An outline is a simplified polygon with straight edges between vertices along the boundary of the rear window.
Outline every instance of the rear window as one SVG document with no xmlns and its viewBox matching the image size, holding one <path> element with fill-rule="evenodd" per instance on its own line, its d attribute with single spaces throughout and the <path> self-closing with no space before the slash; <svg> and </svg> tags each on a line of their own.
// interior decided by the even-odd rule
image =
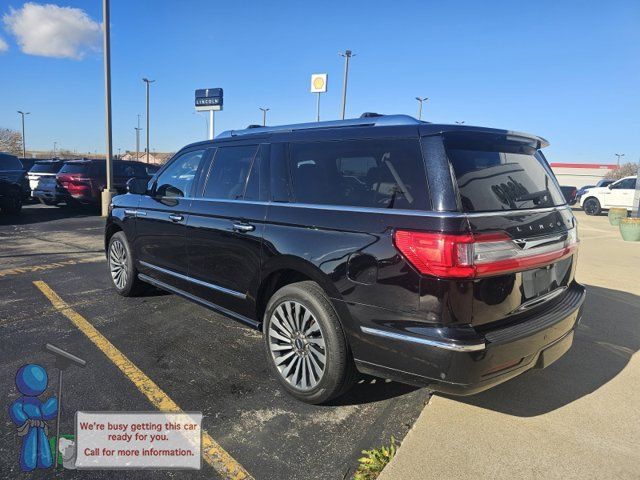
<svg viewBox="0 0 640 480">
<path fill-rule="evenodd" d="M 562 205 L 565 200 L 550 169 L 535 147 L 530 144 L 491 135 L 467 133 L 463 134 L 449 134 L 445 136 L 446 151 L 456 179 L 463 211 L 470 212 L 531 209 Z"/>
<path fill-rule="evenodd" d="M 18 158 L 10 155 L 0 155 L 0 170 L 23 170 L 24 167 Z"/>
<path fill-rule="evenodd" d="M 36 173 L 47 173 L 51 174 L 56 173 L 60 170 L 62 164 L 54 162 L 44 162 L 40 163 L 35 163 L 29 172 Z"/>
<path fill-rule="evenodd" d="M 365 207 L 421 210 L 428 209 L 426 178 L 424 164 L 417 139 L 370 139 L 366 140 L 302 143 L 291 143 L 289 165 L 294 201 L 301 203 Z"/>
<path fill-rule="evenodd" d="M 82 163 L 79 162 L 75 163 L 65 163 L 58 173 L 65 174 L 77 174 L 81 173 L 83 174 L 88 172 L 89 163 Z"/>
</svg>

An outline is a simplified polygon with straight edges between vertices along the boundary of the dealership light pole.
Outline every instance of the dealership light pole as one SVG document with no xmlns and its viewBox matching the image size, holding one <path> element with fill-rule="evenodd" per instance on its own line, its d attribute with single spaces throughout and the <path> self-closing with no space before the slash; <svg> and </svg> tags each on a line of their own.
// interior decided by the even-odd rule
<svg viewBox="0 0 640 480">
<path fill-rule="evenodd" d="M 415 99 L 419 102 L 418 119 L 419 120 L 421 120 L 422 113 L 423 103 L 428 100 L 428 97 L 415 97 Z"/>
<path fill-rule="evenodd" d="M 141 131 L 140 124 L 140 114 L 138 114 L 137 117 L 137 127 L 134 127 L 134 128 L 136 132 L 136 160 L 138 161 L 139 160 L 139 156 L 140 136 L 140 129 Z"/>
<path fill-rule="evenodd" d="M 615 153 L 615 155 L 617 158 L 617 166 L 620 167 L 620 163 L 621 157 L 624 157 L 625 155 L 624 153 L 622 154 Z"/>
<path fill-rule="evenodd" d="M 266 115 L 270 108 L 266 108 L 260 107 L 259 108 L 263 113 L 263 120 L 262 125 L 263 127 L 266 126 Z"/>
<path fill-rule="evenodd" d="M 106 151 L 105 155 L 106 167 L 106 186 L 101 195 L 102 205 L 102 216 L 107 216 L 112 198 L 116 192 L 113 190 L 112 179 L 113 175 L 112 154 L 112 132 L 111 87 L 110 56 L 110 9 L 109 0 L 103 0 L 103 55 L 104 71 L 105 93 L 105 117 L 106 139 Z"/>
<path fill-rule="evenodd" d="M 149 108 L 150 88 L 150 84 L 155 82 L 155 80 L 150 80 L 146 78 L 141 79 L 146 83 L 146 162 L 149 163 L 149 150 L 150 152 L 149 139 L 150 134 L 149 127 L 150 123 L 149 114 Z"/>
<path fill-rule="evenodd" d="M 344 121 L 345 118 L 346 104 L 347 90 L 348 78 L 349 66 L 350 58 L 356 55 L 350 50 L 345 50 L 345 52 L 338 54 L 345 58 L 345 62 L 343 84 L 342 98 L 341 117 Z"/>
<path fill-rule="evenodd" d="M 26 158 L 26 150 L 25 129 L 25 115 L 27 115 L 31 113 L 29 112 L 25 112 L 19 111 L 17 112 L 21 115 L 22 127 L 22 133 L 23 153 L 23 158 L 27 159 Z"/>
</svg>

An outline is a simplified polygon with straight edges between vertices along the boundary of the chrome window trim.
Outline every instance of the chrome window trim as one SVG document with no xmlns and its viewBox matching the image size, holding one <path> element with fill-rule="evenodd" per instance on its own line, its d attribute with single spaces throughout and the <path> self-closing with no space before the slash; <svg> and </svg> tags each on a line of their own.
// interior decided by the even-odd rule
<svg viewBox="0 0 640 480">
<path fill-rule="evenodd" d="M 277 206 L 293 208 L 308 208 L 324 210 L 343 211 L 397 215 L 408 215 L 428 217 L 449 218 L 469 218 L 495 216 L 516 215 L 520 215 L 530 213 L 545 213 L 569 209 L 570 207 L 566 205 L 536 209 L 510 210 L 502 211 L 476 212 L 464 213 L 466 212 L 451 212 L 429 211 L 398 209 L 390 209 L 370 207 L 359 207 L 338 205 L 320 204 L 309 204 L 293 202 L 258 201 L 237 199 L 218 199 L 198 197 L 181 197 L 182 200 L 193 200 L 210 202 L 231 203 L 241 203 L 258 205 Z"/>
<path fill-rule="evenodd" d="M 162 267 L 157 266 L 144 261 L 140 261 L 140 264 L 149 268 L 165 274 L 173 276 L 177 278 L 209 288 L 241 299 L 246 299 L 246 295 L 240 292 L 229 289 L 210 283 L 187 276 Z"/>
<path fill-rule="evenodd" d="M 470 352 L 484 350 L 485 348 L 485 343 L 469 344 L 456 344 L 448 342 L 430 339 L 392 332 L 385 330 L 381 330 L 369 327 L 361 326 L 362 332 L 372 335 L 396 340 L 405 341 L 448 350 L 462 352 Z"/>
<path fill-rule="evenodd" d="M 566 286 L 561 286 L 547 293 L 527 301 L 521 304 L 514 312 L 520 312 L 532 308 L 548 301 L 552 299 L 557 297 L 569 288 Z"/>
</svg>

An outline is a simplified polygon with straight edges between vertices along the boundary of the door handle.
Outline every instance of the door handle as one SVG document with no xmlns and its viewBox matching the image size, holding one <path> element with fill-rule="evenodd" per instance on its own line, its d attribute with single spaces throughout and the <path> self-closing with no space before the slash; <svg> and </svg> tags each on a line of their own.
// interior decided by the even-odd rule
<svg viewBox="0 0 640 480">
<path fill-rule="evenodd" d="M 170 214 L 169 217 L 173 222 L 179 222 L 185 219 L 184 218 L 182 215 L 178 214 Z"/>
<path fill-rule="evenodd" d="M 238 224 L 234 223 L 233 226 L 233 230 L 237 232 L 245 233 L 250 232 L 255 230 L 255 226 L 254 225 L 246 224 Z"/>
</svg>

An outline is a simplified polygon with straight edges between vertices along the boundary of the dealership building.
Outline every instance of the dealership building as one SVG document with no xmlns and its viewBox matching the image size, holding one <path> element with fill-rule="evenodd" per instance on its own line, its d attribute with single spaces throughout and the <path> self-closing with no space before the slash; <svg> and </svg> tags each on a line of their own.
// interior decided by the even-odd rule
<svg viewBox="0 0 640 480">
<path fill-rule="evenodd" d="M 575 163 L 551 163 L 550 165 L 560 184 L 560 185 L 573 186 L 580 188 L 587 185 L 594 185 L 600 180 L 608 178 L 611 172 L 618 167 L 614 164 L 597 164 Z"/>
</svg>

